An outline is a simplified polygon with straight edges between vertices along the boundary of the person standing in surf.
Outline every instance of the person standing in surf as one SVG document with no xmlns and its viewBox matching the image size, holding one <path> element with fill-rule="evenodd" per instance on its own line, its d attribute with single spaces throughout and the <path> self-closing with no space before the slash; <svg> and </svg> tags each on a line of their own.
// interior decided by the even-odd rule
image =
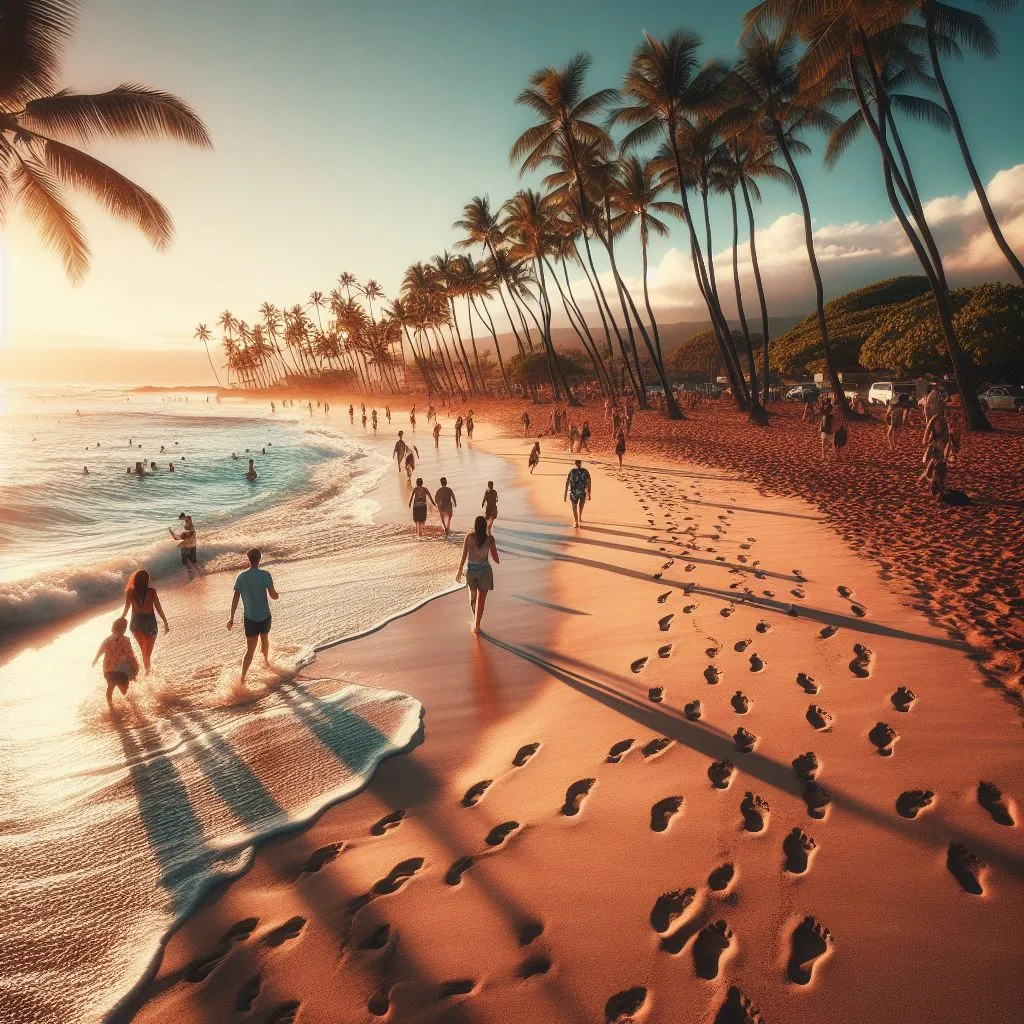
<svg viewBox="0 0 1024 1024">
<path fill-rule="evenodd" d="M 582 467 L 582 461 L 576 458 L 574 467 L 567 475 L 563 499 L 571 502 L 574 518 L 574 523 L 577 530 L 581 525 L 583 512 L 586 501 L 591 499 L 591 477 L 588 471 Z"/>
<path fill-rule="evenodd" d="M 417 538 L 422 540 L 424 527 L 428 511 L 428 502 L 437 507 L 433 497 L 423 483 L 422 478 L 417 478 L 409 500 L 409 505 L 412 509 L 413 519 L 416 529 Z"/>
<path fill-rule="evenodd" d="M 153 649 L 158 633 L 157 614 L 163 622 L 165 634 L 169 632 L 169 625 L 165 614 L 160 603 L 157 591 L 150 586 L 150 574 L 146 569 L 141 568 L 134 571 L 129 578 L 125 592 L 125 600 L 121 618 L 126 617 L 130 607 L 131 613 L 129 628 L 141 651 L 146 674 L 150 674 Z"/>
<path fill-rule="evenodd" d="M 470 592 L 470 607 L 476 613 L 472 632 L 478 635 L 481 631 L 481 626 L 487 595 L 494 588 L 493 571 L 490 561 L 492 557 L 495 564 L 499 564 L 500 560 L 493 536 L 488 531 L 487 520 L 482 516 L 477 516 L 474 522 L 474 530 L 465 537 L 462 556 L 456 579 L 461 582 L 465 571 L 466 583 Z"/>
<path fill-rule="evenodd" d="M 127 695 L 129 683 L 137 677 L 139 665 L 130 641 L 126 635 L 128 623 L 124 617 L 120 617 L 112 623 L 111 633 L 100 645 L 92 663 L 93 667 L 102 655 L 103 659 L 103 674 L 107 684 L 106 701 L 111 710 L 113 710 L 112 696 L 115 688 L 119 689 L 123 696 Z"/>
<path fill-rule="evenodd" d="M 248 568 L 237 575 L 234 583 L 232 604 L 227 629 L 232 630 L 239 599 L 243 604 L 243 621 L 246 640 L 246 651 L 242 663 L 241 679 L 244 683 L 255 652 L 256 646 L 259 641 L 264 664 L 269 666 L 269 635 L 272 619 L 268 598 L 276 601 L 279 597 L 269 572 L 259 567 L 262 555 L 260 549 L 252 548 L 247 552 Z"/>
<path fill-rule="evenodd" d="M 498 507 L 497 509 L 498 495 L 494 487 L 493 481 L 488 481 L 486 490 L 484 493 L 481 506 L 484 510 L 485 517 L 487 522 L 487 532 L 491 534 L 494 521 L 498 518 Z"/>
<path fill-rule="evenodd" d="M 440 423 L 435 420 L 435 424 L 433 428 L 433 436 L 435 443 L 435 448 L 439 450 L 439 439 L 442 428 Z"/>
<path fill-rule="evenodd" d="M 393 458 L 397 460 L 398 466 L 398 472 L 401 473 L 405 463 L 405 458 L 408 447 L 404 439 L 404 433 L 401 429 L 393 449 Z"/>
<path fill-rule="evenodd" d="M 197 562 L 197 536 L 192 517 L 181 512 L 178 519 L 183 521 L 183 528 L 181 534 L 176 534 L 172 528 L 168 528 L 168 532 L 178 544 L 182 564 L 186 569 L 190 581 L 202 574 Z M 173 472 L 173 463 L 170 463 L 170 471 Z"/>
<path fill-rule="evenodd" d="M 461 447 L 462 431 L 464 422 L 463 418 L 460 414 L 456 420 L 454 428 L 456 445 L 457 448 Z"/>
<path fill-rule="evenodd" d="M 453 491 L 448 485 L 447 478 L 442 476 L 440 480 L 441 486 L 434 496 L 434 504 L 438 511 L 446 537 L 451 533 L 450 527 L 454 509 L 457 505 L 457 501 Z"/>
</svg>

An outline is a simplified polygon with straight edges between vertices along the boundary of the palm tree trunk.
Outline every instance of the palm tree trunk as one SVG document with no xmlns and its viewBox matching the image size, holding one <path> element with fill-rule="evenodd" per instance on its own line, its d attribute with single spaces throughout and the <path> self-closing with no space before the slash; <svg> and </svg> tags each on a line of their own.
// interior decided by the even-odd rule
<svg viewBox="0 0 1024 1024">
<path fill-rule="evenodd" d="M 511 396 L 512 392 L 500 347 L 498 337 L 493 319 L 486 305 L 486 303 L 481 297 L 480 307 L 486 315 L 486 321 L 478 308 L 477 315 L 489 330 L 492 336 L 506 395 Z M 474 298 L 474 306 L 476 309 L 476 303 Z"/>
<path fill-rule="evenodd" d="M 735 190 L 732 186 L 729 190 L 733 230 L 732 247 L 733 272 L 737 310 L 748 358 L 750 377 L 750 421 L 763 425 L 766 421 L 765 413 L 759 401 L 758 383 L 752 342 L 743 303 L 738 261 L 738 217 Z"/>
<path fill-rule="evenodd" d="M 847 417 L 853 417 L 836 369 L 824 309 L 824 290 L 814 246 L 812 221 L 805 189 L 779 123 L 773 120 L 772 126 L 776 141 L 785 160 L 799 197 L 803 216 L 806 247 L 815 287 L 817 319 L 821 336 L 825 362 L 835 402 Z"/>
<path fill-rule="evenodd" d="M 572 406 L 579 406 L 580 402 L 575 396 L 565 376 L 563 367 L 555 349 L 551 335 L 551 306 L 546 284 L 543 259 L 535 256 L 535 260 L 539 272 L 538 279 L 544 302 L 544 339 L 548 356 L 549 368 L 553 385 L 556 385 L 556 373 L 558 383 L 564 391 L 568 403 Z"/>
<path fill-rule="evenodd" d="M 946 83 L 937 51 L 933 8 L 929 3 L 926 8 L 925 20 L 929 53 L 935 78 L 967 170 L 992 235 L 1001 251 L 1020 281 L 1024 286 L 1024 267 L 1003 235 L 967 144 L 959 117 Z"/>
<path fill-rule="evenodd" d="M 589 327 L 582 309 L 575 297 L 570 280 L 567 261 L 563 260 L 562 267 L 566 290 L 566 296 L 574 312 L 579 323 L 586 335 L 597 359 L 597 364 L 600 368 L 599 379 L 602 375 L 607 384 L 610 394 L 614 397 L 617 393 L 614 382 L 601 353 L 599 345 Z"/>
<path fill-rule="evenodd" d="M 605 378 L 602 373 L 603 367 L 599 354 L 593 346 L 593 340 L 589 333 L 586 323 L 582 321 L 583 330 L 581 331 L 578 319 L 579 314 L 570 303 L 564 290 L 558 278 L 557 270 L 548 264 L 548 268 L 551 272 L 569 321 L 583 348 L 594 367 L 602 397 L 607 394 Z"/>
<path fill-rule="evenodd" d="M 650 300 L 648 278 L 648 243 L 647 232 L 644 222 L 647 213 L 641 213 L 641 238 L 642 260 L 643 286 L 644 301 L 650 323 L 659 360 L 663 360 L 663 353 L 660 338 L 660 333 Z"/>
<path fill-rule="evenodd" d="M 221 387 L 218 374 L 210 353 L 208 343 L 204 337 L 203 341 L 205 350 L 212 370 L 214 374 L 215 380 L 218 388 Z"/>
<path fill-rule="evenodd" d="M 740 173 L 740 184 L 748 216 L 749 234 L 749 246 L 753 271 L 760 308 L 762 325 L 762 351 L 763 363 L 762 372 L 763 394 L 762 404 L 767 405 L 769 398 L 770 366 L 769 351 L 770 337 L 768 313 L 764 288 L 760 272 L 755 239 L 755 221 L 751 202 L 744 175 Z"/>
<path fill-rule="evenodd" d="M 464 346 L 458 321 L 454 298 L 449 298 L 449 302 L 451 310 L 455 334 L 453 338 L 453 345 L 457 337 L 457 350 L 461 357 L 465 374 L 467 379 L 467 386 L 469 391 L 475 393 L 477 390 L 476 384 L 468 354 Z"/>
<path fill-rule="evenodd" d="M 481 366 L 478 352 L 475 340 L 475 335 L 473 325 L 473 317 L 471 299 L 471 295 L 467 292 L 466 298 L 467 302 L 467 315 L 471 337 L 471 343 L 480 389 L 486 393 L 486 384 Z"/>
</svg>

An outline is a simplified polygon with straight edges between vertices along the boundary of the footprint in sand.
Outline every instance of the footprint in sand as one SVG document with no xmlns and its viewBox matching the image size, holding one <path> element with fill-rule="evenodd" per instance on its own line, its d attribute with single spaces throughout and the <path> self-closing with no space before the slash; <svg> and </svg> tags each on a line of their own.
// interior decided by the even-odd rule
<svg viewBox="0 0 1024 1024">
<path fill-rule="evenodd" d="M 867 613 L 865 608 L 857 604 L 853 603 L 850 607 L 852 612 L 858 617 L 864 617 Z"/>
<path fill-rule="evenodd" d="M 367 1010 L 373 1015 L 379 1017 L 385 1017 L 390 1011 L 390 987 L 386 980 L 379 989 L 371 995 L 367 1003 Z"/>
<path fill-rule="evenodd" d="M 734 650 L 739 653 L 743 653 L 753 641 L 749 639 L 741 639 L 734 644 Z"/>
<path fill-rule="evenodd" d="M 831 932 L 812 916 L 807 916 L 794 930 L 791 940 L 791 952 L 787 969 L 789 980 L 797 984 L 804 985 L 811 983 L 816 963 L 829 951 L 832 945 Z"/>
<path fill-rule="evenodd" d="M 672 740 L 665 738 L 657 738 L 648 742 L 641 750 L 642 755 L 646 759 L 656 756 L 661 753 L 671 745 Z"/>
<path fill-rule="evenodd" d="M 858 678 L 868 678 L 870 675 L 871 664 L 873 656 L 871 651 L 863 645 L 858 643 L 853 646 L 854 657 L 849 666 L 851 673 Z"/>
<path fill-rule="evenodd" d="M 303 870 L 308 873 L 316 873 L 324 866 L 334 860 L 342 852 L 345 847 L 344 842 L 340 842 L 325 845 L 316 850 L 311 854 L 306 863 Z"/>
<path fill-rule="evenodd" d="M 891 702 L 895 710 L 903 713 L 907 713 L 917 698 L 915 693 L 911 690 L 904 686 L 900 686 L 890 697 Z"/>
<path fill-rule="evenodd" d="M 260 973 L 256 973 L 241 985 L 236 995 L 235 1008 L 240 1013 L 247 1013 L 251 1008 L 259 994 L 262 982 L 262 977 Z"/>
<path fill-rule="evenodd" d="M 473 991 L 476 983 L 470 979 L 456 979 L 450 981 L 444 982 L 439 985 L 437 997 L 439 1001 L 462 995 L 466 995 Z"/>
<path fill-rule="evenodd" d="M 354 943 L 355 947 L 360 950 L 378 950 L 384 948 L 387 944 L 390 937 L 391 929 L 389 924 L 385 923 L 375 928 L 362 938 Z"/>
<path fill-rule="evenodd" d="M 730 702 L 735 712 L 739 714 L 745 714 L 749 711 L 751 700 L 741 691 L 737 689 Z"/>
<path fill-rule="evenodd" d="M 657 603 L 664 604 L 672 594 L 671 590 L 660 595 L 657 599 Z"/>
<path fill-rule="evenodd" d="M 707 926 L 700 931 L 694 943 L 693 954 L 695 969 L 698 976 L 707 980 L 714 980 L 719 974 L 721 958 L 730 947 L 733 935 L 723 919 Z"/>
<path fill-rule="evenodd" d="M 935 796 L 934 791 L 917 789 L 905 791 L 898 796 L 896 802 L 896 809 L 898 814 L 905 818 L 912 819 L 916 818 L 919 813 L 932 805 Z"/>
<path fill-rule="evenodd" d="M 662 565 L 662 570 L 665 571 L 669 569 L 674 565 L 674 560 L 670 558 L 667 562 Z"/>
<path fill-rule="evenodd" d="M 385 832 L 398 826 L 405 816 L 406 812 L 404 809 L 399 809 L 385 816 L 372 826 L 370 830 L 371 834 L 377 836 L 383 836 Z"/>
<path fill-rule="evenodd" d="M 275 948 L 298 937 L 305 926 L 306 918 L 296 915 L 274 929 L 263 938 L 263 943 L 270 947 Z"/>
<path fill-rule="evenodd" d="M 893 745 L 899 737 L 897 731 L 884 722 L 878 722 L 870 731 L 868 735 L 870 741 L 878 748 L 878 752 L 881 756 L 890 757 L 893 753 Z"/>
<path fill-rule="evenodd" d="M 834 636 L 838 631 L 839 627 L 834 625 L 830 625 L 821 629 L 818 636 L 822 639 L 828 639 Z"/>
<path fill-rule="evenodd" d="M 671 796 L 662 799 L 655 803 L 651 809 L 650 829 L 655 832 L 663 832 L 667 830 L 671 819 L 681 808 L 684 798 L 680 796 Z"/>
<path fill-rule="evenodd" d="M 636 987 L 617 993 L 608 1000 L 605 1007 L 605 1018 L 606 1024 L 631 1024 L 635 1015 L 639 1013 L 644 1006 L 647 998 L 647 989 L 641 986 Z"/>
<path fill-rule="evenodd" d="M 734 612 L 734 607 L 730 605 L 721 609 L 719 614 L 724 618 L 730 617 Z"/>
<path fill-rule="evenodd" d="M 543 953 L 539 953 L 531 956 L 521 963 L 517 969 L 516 973 L 519 979 L 524 980 L 537 976 L 544 975 L 551 969 L 552 963 L 549 956 Z"/>
<path fill-rule="evenodd" d="M 687 720 L 692 721 L 698 721 L 701 717 L 702 709 L 700 700 L 695 700 L 684 705 L 684 715 Z"/>
<path fill-rule="evenodd" d="M 715 658 L 722 648 L 720 644 L 716 646 L 705 648 L 705 653 L 708 658 L 711 659 Z"/>
<path fill-rule="evenodd" d="M 494 827 L 485 838 L 485 842 L 490 846 L 499 846 L 503 844 L 510 835 L 520 828 L 520 824 L 515 821 L 506 821 Z"/>
<path fill-rule="evenodd" d="M 663 573 L 659 571 L 652 574 L 652 579 L 656 580 L 660 580 L 662 578 L 663 574 Z"/>
<path fill-rule="evenodd" d="M 751 1000 L 737 986 L 730 986 L 725 999 L 714 1020 L 713 1024 L 765 1024 L 760 1012 L 753 1004 Z"/>
<path fill-rule="evenodd" d="M 707 881 L 709 889 L 716 892 L 721 892 L 726 890 L 732 882 L 735 876 L 735 869 L 733 863 L 726 863 L 712 870 L 708 877 Z"/>
<path fill-rule="evenodd" d="M 734 741 L 737 751 L 741 753 L 751 753 L 755 748 L 757 741 L 757 736 L 740 726 L 734 735 Z"/>
<path fill-rule="evenodd" d="M 814 752 L 807 752 L 797 757 L 791 762 L 798 779 L 802 782 L 807 783 L 814 781 L 817 773 L 820 767 L 819 761 Z"/>
<path fill-rule="evenodd" d="M 473 807 L 480 801 L 492 784 L 492 780 L 486 779 L 473 784 L 466 792 L 462 800 L 462 805 L 466 807 Z"/>
<path fill-rule="evenodd" d="M 191 962 L 186 969 L 185 976 L 186 980 L 193 984 L 203 982 L 223 960 L 235 942 L 243 941 L 248 938 L 259 923 L 259 918 L 251 917 L 242 920 L 230 927 L 222 937 L 220 947 L 213 953 L 199 958 Z"/>
<path fill-rule="evenodd" d="M 786 859 L 784 867 L 787 872 L 794 874 L 803 874 L 808 870 L 810 859 L 817 847 L 815 841 L 798 827 L 794 827 L 787 835 L 783 842 L 783 851 Z"/>
<path fill-rule="evenodd" d="M 595 778 L 586 778 L 574 782 L 567 790 L 564 803 L 561 809 L 561 814 L 565 816 L 574 816 L 578 814 L 584 800 L 596 782 Z"/>
<path fill-rule="evenodd" d="M 714 665 L 709 665 L 704 671 L 704 676 L 709 685 L 715 685 L 720 681 L 721 675 L 720 670 Z"/>
<path fill-rule="evenodd" d="M 471 856 L 463 856 L 456 860 L 447 871 L 444 877 L 445 884 L 452 886 L 458 885 L 464 873 L 475 863 L 475 859 Z"/>
<path fill-rule="evenodd" d="M 296 1020 L 302 1004 L 297 1000 L 288 1000 L 278 1005 L 265 1020 L 265 1024 L 293 1024 Z"/>
<path fill-rule="evenodd" d="M 624 755 L 631 749 L 634 744 L 635 740 L 631 738 L 616 742 L 610 749 L 606 758 L 606 762 L 615 764 L 619 763 Z"/>
<path fill-rule="evenodd" d="M 816 729 L 821 730 L 825 730 L 829 729 L 832 723 L 832 716 L 817 704 L 811 704 L 808 708 L 806 714 L 807 721 Z"/>
<path fill-rule="evenodd" d="M 998 786 L 991 782 L 981 781 L 978 786 L 977 797 L 979 803 L 991 816 L 996 823 L 1003 826 L 1013 826 L 1015 821 L 1009 806 Z"/>
<path fill-rule="evenodd" d="M 813 695 L 818 693 L 820 689 L 811 676 L 803 672 L 799 672 L 796 678 L 796 682 L 807 693 Z"/>
<path fill-rule="evenodd" d="M 630 668 L 633 673 L 639 673 L 645 666 L 648 660 L 648 656 L 644 656 L 637 659 L 632 662 Z"/>
<path fill-rule="evenodd" d="M 668 631 L 671 625 L 674 616 L 673 614 L 669 614 L 659 619 L 658 624 L 660 631 Z"/>
<path fill-rule="evenodd" d="M 540 742 L 534 742 L 523 746 L 519 749 L 514 758 L 512 763 L 514 767 L 522 767 L 536 753 L 540 746 Z"/>
<path fill-rule="evenodd" d="M 766 665 L 766 663 L 755 653 L 750 656 L 750 672 L 757 673 L 763 671 Z"/>
<path fill-rule="evenodd" d="M 852 590 L 844 585 L 837 586 L 837 591 L 840 596 L 846 599 L 852 598 Z"/>
<path fill-rule="evenodd" d="M 517 932 L 517 941 L 521 947 L 525 947 L 529 945 L 542 934 L 544 930 L 544 926 L 542 922 L 534 920 L 526 920 L 519 925 Z"/>
<path fill-rule="evenodd" d="M 768 802 L 763 798 L 748 791 L 741 802 L 740 807 L 745 831 L 756 833 L 764 830 L 770 810 Z"/>
<path fill-rule="evenodd" d="M 825 818 L 828 806 L 831 801 L 831 795 L 827 788 L 816 782 L 811 782 L 805 785 L 802 795 L 806 805 L 809 816 L 819 820 Z"/>
<path fill-rule="evenodd" d="M 713 788 L 724 790 L 728 788 L 735 770 L 735 766 L 731 761 L 725 760 L 720 760 L 712 763 L 707 770 L 707 774 Z"/>
<path fill-rule="evenodd" d="M 657 652 L 659 658 L 665 659 L 671 656 L 673 645 L 670 643 L 660 646 Z"/>
<path fill-rule="evenodd" d="M 756 625 L 755 628 L 758 633 L 764 634 L 770 631 L 771 627 L 770 623 L 764 620 L 760 620 Z"/>
<path fill-rule="evenodd" d="M 663 702 L 664 698 L 664 687 L 651 687 L 648 692 L 648 699 L 653 703 L 659 704 Z"/>
<path fill-rule="evenodd" d="M 949 846 L 947 856 L 947 867 L 964 890 L 973 895 L 982 895 L 984 890 L 980 878 L 982 872 L 985 866 L 983 862 L 969 852 L 963 844 L 954 843 Z"/>
<path fill-rule="evenodd" d="M 349 911 L 353 914 L 368 904 L 377 897 L 394 893 L 399 889 L 423 867 L 424 858 L 418 857 L 405 860 L 396 865 L 385 878 L 380 880 L 366 893 L 352 900 L 349 905 Z"/>
<path fill-rule="evenodd" d="M 650 915 L 650 922 L 654 930 L 661 935 L 667 932 L 674 921 L 680 917 L 692 903 L 696 896 L 696 891 L 693 887 L 682 890 L 676 890 L 662 894 L 656 901 Z"/>
</svg>

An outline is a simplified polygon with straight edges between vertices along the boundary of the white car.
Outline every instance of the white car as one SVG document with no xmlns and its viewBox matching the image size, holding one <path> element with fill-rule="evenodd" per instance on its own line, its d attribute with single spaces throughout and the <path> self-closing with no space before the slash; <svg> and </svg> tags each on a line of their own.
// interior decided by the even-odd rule
<svg viewBox="0 0 1024 1024">
<path fill-rule="evenodd" d="M 1003 385 L 991 387 L 979 395 L 979 401 L 983 408 L 995 410 L 1018 411 L 1024 411 L 1024 388 L 1019 386 Z"/>
<path fill-rule="evenodd" d="M 902 395 L 906 395 L 912 403 L 916 403 L 917 397 L 917 385 L 891 382 L 876 382 L 871 385 L 868 394 L 868 404 L 886 405 L 889 401 L 898 399 Z"/>
</svg>

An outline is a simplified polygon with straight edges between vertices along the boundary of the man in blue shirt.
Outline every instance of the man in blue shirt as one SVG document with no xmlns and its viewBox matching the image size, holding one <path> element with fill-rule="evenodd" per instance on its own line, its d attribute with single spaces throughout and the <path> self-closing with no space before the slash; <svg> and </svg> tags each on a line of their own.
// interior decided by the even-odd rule
<svg viewBox="0 0 1024 1024">
<path fill-rule="evenodd" d="M 269 665 L 269 633 L 271 626 L 271 614 L 268 598 L 276 600 L 280 597 L 274 588 L 272 576 L 268 571 L 259 568 L 262 553 L 257 547 L 247 551 L 249 568 L 238 575 L 235 581 L 230 617 L 226 628 L 231 631 L 240 597 L 243 604 L 244 629 L 247 647 L 243 660 L 241 677 L 244 682 L 259 639 L 264 662 Z"/>
</svg>

